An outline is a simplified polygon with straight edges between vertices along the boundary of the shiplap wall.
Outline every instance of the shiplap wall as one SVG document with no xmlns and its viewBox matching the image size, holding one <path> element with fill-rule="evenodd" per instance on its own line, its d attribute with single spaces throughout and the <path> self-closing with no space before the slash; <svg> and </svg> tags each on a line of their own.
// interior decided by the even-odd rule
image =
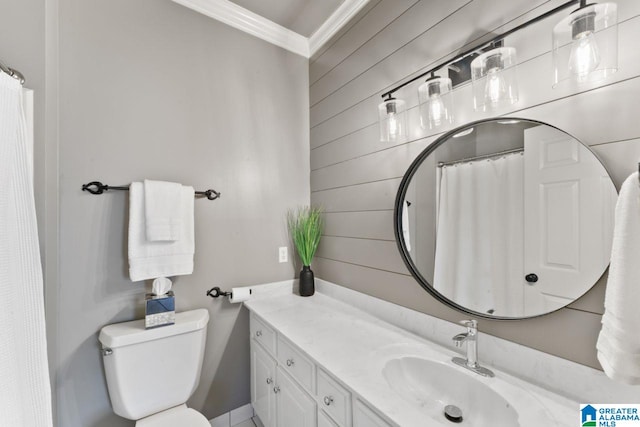
<svg viewBox="0 0 640 427">
<path fill-rule="evenodd" d="M 461 50 L 508 29 L 557 6 L 564 1 L 497 0 L 373 0 L 366 10 L 361 13 L 310 62 L 311 202 L 325 208 L 326 230 L 313 266 L 317 276 L 367 294 L 451 321 L 458 321 L 468 316 L 442 304 L 425 292 L 412 277 L 401 260 L 393 235 L 393 208 L 395 195 L 404 172 L 415 157 L 449 127 L 432 134 L 419 128 L 417 117 L 417 82 L 396 93 L 408 103 L 411 134 L 408 142 L 395 145 L 378 141 L 377 106 L 384 91 L 454 55 Z M 520 101 L 509 109 L 487 113 L 474 112 L 471 103 L 471 84 L 454 89 L 455 127 L 474 120 L 503 115 L 540 120 L 563 129 L 591 147 L 601 159 L 611 174 L 617 187 L 637 166 L 640 155 L 640 111 L 638 100 L 640 92 L 640 50 L 634 45 L 640 37 L 640 0 L 619 0 L 619 71 L 609 80 L 577 89 L 568 86 L 552 89 L 551 35 L 553 26 L 569 12 L 563 12 L 506 38 L 505 45 L 517 47 Z M 482 331 L 599 369 L 595 348 L 603 307 L 605 283 L 604 278 L 588 293 L 569 307 L 539 318 L 517 321 L 479 321 Z"/>
</svg>

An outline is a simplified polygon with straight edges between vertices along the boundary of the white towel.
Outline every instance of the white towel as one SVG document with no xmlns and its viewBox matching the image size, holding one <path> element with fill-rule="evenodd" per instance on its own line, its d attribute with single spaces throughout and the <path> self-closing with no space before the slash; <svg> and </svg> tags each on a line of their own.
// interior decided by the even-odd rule
<svg viewBox="0 0 640 427">
<path fill-rule="evenodd" d="M 144 180 L 145 223 L 146 237 L 147 241 L 175 241 L 180 239 L 180 233 L 182 225 L 182 219 L 180 216 L 181 209 L 182 185 L 177 183 L 161 181 Z"/>
<path fill-rule="evenodd" d="M 145 223 L 144 184 L 139 182 L 133 182 L 130 187 L 129 238 L 129 271 L 131 280 L 136 281 L 160 277 L 168 277 L 193 273 L 193 261 L 195 244 L 194 233 L 194 191 L 192 187 L 183 186 L 181 190 L 180 214 L 182 225 L 180 232 L 181 238 L 175 242 L 159 241 L 151 242 L 146 239 Z"/>
<path fill-rule="evenodd" d="M 606 375 L 615 380 L 629 384 L 640 384 L 640 335 L 638 331 L 640 324 L 640 185 L 637 171 L 627 178 L 622 186 L 616 207 L 614 232 L 610 266 L 605 298 L 605 313 L 602 319 L 602 326 L 597 343 L 597 356 Z"/>
</svg>

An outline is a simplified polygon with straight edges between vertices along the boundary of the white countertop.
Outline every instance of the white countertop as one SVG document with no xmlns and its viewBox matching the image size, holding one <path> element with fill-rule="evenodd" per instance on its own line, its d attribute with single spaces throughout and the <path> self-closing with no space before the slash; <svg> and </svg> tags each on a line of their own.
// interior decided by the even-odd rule
<svg viewBox="0 0 640 427">
<path fill-rule="evenodd" d="M 385 322 L 371 315 L 325 295 L 318 293 L 311 297 L 302 297 L 289 293 L 278 292 L 275 296 L 260 296 L 244 303 L 247 308 L 300 348 L 319 366 L 340 381 L 364 402 L 376 409 L 396 425 L 404 427 L 425 426 L 425 418 L 419 407 L 409 402 L 393 391 L 382 374 L 382 368 L 387 361 L 397 356 L 417 356 L 448 363 L 456 353 Z M 496 379 L 479 377 L 481 381 L 491 386 L 507 383 L 525 389 L 545 407 L 558 426 L 574 426 L 579 414 L 578 403 L 502 372 L 497 367 L 489 366 L 496 373 Z M 538 426 L 539 422 L 530 424 L 521 421 L 521 427 Z M 472 376 L 478 375 L 463 368 L 455 367 Z M 450 427 L 451 423 L 443 421 L 442 425 Z M 478 358 L 482 365 L 482 352 Z M 505 396 L 508 400 L 514 397 Z"/>
</svg>

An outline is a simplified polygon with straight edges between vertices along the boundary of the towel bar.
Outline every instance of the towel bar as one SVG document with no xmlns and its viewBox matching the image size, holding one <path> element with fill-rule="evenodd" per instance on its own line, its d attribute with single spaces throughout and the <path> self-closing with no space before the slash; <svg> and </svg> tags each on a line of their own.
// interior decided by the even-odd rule
<svg viewBox="0 0 640 427">
<path fill-rule="evenodd" d="M 117 190 L 128 191 L 130 186 L 110 186 L 102 183 L 98 181 L 94 181 L 89 183 L 82 185 L 82 191 L 87 191 L 92 194 L 97 195 L 103 194 L 106 191 L 113 190 Z M 211 189 L 204 191 L 195 191 L 195 196 L 203 196 L 210 200 L 214 200 L 218 199 L 221 195 L 221 193 Z"/>
</svg>

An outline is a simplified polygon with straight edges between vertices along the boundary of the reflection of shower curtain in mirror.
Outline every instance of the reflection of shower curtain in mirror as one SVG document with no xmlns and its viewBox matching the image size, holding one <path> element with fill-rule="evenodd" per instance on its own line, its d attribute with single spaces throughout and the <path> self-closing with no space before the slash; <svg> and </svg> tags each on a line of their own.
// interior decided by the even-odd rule
<svg viewBox="0 0 640 427">
<path fill-rule="evenodd" d="M 473 161 L 439 168 L 438 217 L 434 281 L 434 288 L 451 300 L 474 311 L 508 317 L 521 315 L 523 307 L 523 153 L 516 153 L 495 159 Z"/>
</svg>

